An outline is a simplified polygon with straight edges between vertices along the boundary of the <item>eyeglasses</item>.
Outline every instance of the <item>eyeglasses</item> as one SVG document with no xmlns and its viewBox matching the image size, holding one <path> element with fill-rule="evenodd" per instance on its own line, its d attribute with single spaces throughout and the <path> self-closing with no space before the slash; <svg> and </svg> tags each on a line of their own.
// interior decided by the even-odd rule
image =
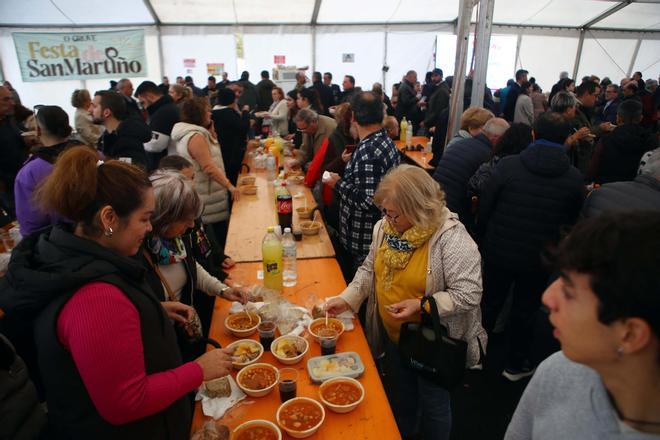
<svg viewBox="0 0 660 440">
<path fill-rule="evenodd" d="M 389 211 L 385 208 L 381 208 L 381 211 L 384 217 L 386 217 L 392 221 L 394 223 L 396 223 L 398 218 L 400 217 L 400 214 L 394 215 L 389 214 Z"/>
</svg>

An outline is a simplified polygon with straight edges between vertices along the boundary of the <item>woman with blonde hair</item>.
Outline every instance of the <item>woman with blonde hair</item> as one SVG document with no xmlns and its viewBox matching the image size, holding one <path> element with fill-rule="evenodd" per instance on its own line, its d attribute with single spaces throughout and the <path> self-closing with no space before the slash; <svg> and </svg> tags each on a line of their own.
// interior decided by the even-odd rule
<svg viewBox="0 0 660 440">
<path fill-rule="evenodd" d="M 486 122 L 495 117 L 493 113 L 487 109 L 472 107 L 466 110 L 462 115 L 460 121 L 460 130 L 448 143 L 445 148 L 445 152 L 455 143 L 459 140 L 474 137 L 481 133 Z"/>
<path fill-rule="evenodd" d="M 183 104 L 183 101 L 192 97 L 192 91 L 188 87 L 178 84 L 172 84 L 169 89 L 169 94 L 173 101 L 180 109 Z"/>
<path fill-rule="evenodd" d="M 466 367 L 475 368 L 481 364 L 487 341 L 487 336 L 481 325 L 480 301 L 482 293 L 481 264 L 478 248 L 456 216 L 445 207 L 443 190 L 423 169 L 414 166 L 402 165 L 388 172 L 381 182 L 374 196 L 374 202 L 382 208 L 384 218 L 375 225 L 370 253 L 347 288 L 337 297 L 327 300 L 326 309 L 329 313 L 338 314 L 349 309 L 357 313 L 363 301 L 367 299 L 367 337 L 374 356 L 382 359 L 381 366 L 389 399 L 402 437 L 409 438 L 415 435 L 420 413 L 422 438 L 443 439 L 449 438 L 451 419 L 449 392 L 404 366 L 399 357 L 398 346 L 401 323 L 420 320 L 421 300 L 424 296 L 432 296 L 437 304 L 441 323 L 447 327 L 449 336 L 466 341 L 468 345 Z"/>
</svg>

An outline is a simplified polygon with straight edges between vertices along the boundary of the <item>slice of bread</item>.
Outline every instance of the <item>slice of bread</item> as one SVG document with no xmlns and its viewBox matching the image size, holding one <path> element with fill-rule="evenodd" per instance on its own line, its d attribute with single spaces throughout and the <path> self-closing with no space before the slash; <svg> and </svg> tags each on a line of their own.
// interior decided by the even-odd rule
<svg viewBox="0 0 660 440">
<path fill-rule="evenodd" d="M 229 397 L 231 394 L 231 386 L 229 380 L 227 376 L 205 382 L 205 385 L 207 394 L 210 398 L 225 397 Z"/>
</svg>

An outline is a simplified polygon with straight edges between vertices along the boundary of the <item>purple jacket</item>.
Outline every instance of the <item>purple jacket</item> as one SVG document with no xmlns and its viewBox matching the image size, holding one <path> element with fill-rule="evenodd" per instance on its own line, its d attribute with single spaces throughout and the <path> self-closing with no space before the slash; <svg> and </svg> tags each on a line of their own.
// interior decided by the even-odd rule
<svg viewBox="0 0 660 440">
<path fill-rule="evenodd" d="M 62 219 L 56 215 L 43 212 L 32 199 L 35 188 L 53 171 L 53 163 L 57 156 L 68 144 L 65 143 L 50 147 L 41 148 L 38 152 L 30 156 L 18 173 L 14 185 L 14 192 L 16 212 L 17 219 L 19 223 L 21 235 L 26 236 L 42 228 L 58 223 Z"/>
</svg>

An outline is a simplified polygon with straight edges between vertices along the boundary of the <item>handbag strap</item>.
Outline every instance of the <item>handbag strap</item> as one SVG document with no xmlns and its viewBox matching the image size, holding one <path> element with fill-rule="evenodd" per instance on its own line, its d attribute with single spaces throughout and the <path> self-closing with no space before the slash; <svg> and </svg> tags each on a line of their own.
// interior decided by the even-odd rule
<svg viewBox="0 0 660 440">
<path fill-rule="evenodd" d="M 150 266 L 155 272 L 158 276 L 166 291 L 166 294 L 169 301 L 178 301 L 171 288 L 168 281 L 162 274 L 160 270 L 157 265 L 153 263 L 151 256 L 148 251 L 144 248 L 143 253 L 146 259 Z"/>
<path fill-rule="evenodd" d="M 430 315 L 429 317 L 431 321 L 434 331 L 439 337 L 448 336 L 448 332 L 445 326 L 440 323 L 439 313 L 435 299 L 431 295 L 426 295 L 421 298 L 421 311 L 422 317 Z M 425 305 L 427 302 L 429 305 L 430 312 L 426 312 Z"/>
</svg>

